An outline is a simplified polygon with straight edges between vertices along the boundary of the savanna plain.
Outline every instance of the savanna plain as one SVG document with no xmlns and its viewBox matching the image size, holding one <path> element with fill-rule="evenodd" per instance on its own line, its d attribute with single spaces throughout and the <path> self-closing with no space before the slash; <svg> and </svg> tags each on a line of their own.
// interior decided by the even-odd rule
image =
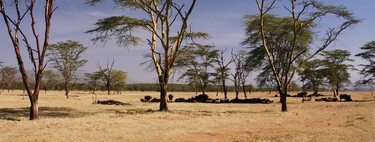
<svg viewBox="0 0 375 142">
<path fill-rule="evenodd" d="M 250 99 L 258 97 L 271 99 L 275 103 L 267 104 L 223 104 L 201 103 L 182 103 L 172 102 L 168 104 L 170 112 L 158 112 L 159 103 L 144 103 L 139 100 L 146 95 L 158 97 L 159 92 L 124 92 L 120 95 L 107 95 L 103 92 L 97 92 L 97 100 L 115 100 L 131 104 L 124 106 L 93 104 L 92 95 L 87 92 L 79 91 L 72 91 L 70 98 L 66 99 L 63 92 L 53 91 L 41 92 L 39 102 L 40 114 L 41 118 L 35 121 L 28 121 L 28 113 L 29 102 L 27 96 L 23 96 L 23 91 L 14 91 L 8 92 L 4 90 L 0 96 L 0 141 L 4 142 L 15 141 L 141 141 L 200 141 L 204 142 L 211 141 L 245 141 L 292 141 L 301 142 L 305 141 L 330 142 L 354 141 L 363 142 L 375 141 L 375 97 L 369 92 L 344 92 L 351 95 L 354 102 L 315 102 L 314 98 L 309 102 L 302 103 L 301 98 L 288 97 L 288 112 L 280 112 L 281 105 L 278 98 L 274 97 L 274 93 L 257 92 L 249 95 Z M 188 98 L 197 95 L 192 92 L 172 92 L 175 98 Z M 208 95 L 212 98 L 224 97 L 220 93 L 216 97 L 216 92 L 209 92 Z M 323 92 L 324 97 L 332 97 L 330 92 Z M 234 93 L 229 93 L 230 98 L 234 98 Z"/>
</svg>

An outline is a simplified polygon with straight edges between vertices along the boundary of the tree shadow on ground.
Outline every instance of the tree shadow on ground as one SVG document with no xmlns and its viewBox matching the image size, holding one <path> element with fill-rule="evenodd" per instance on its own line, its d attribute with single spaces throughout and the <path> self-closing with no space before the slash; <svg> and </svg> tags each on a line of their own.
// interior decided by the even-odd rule
<svg viewBox="0 0 375 142">
<path fill-rule="evenodd" d="M 39 107 L 39 113 L 40 117 L 45 118 L 76 118 L 85 116 L 90 114 L 91 113 L 85 112 L 81 112 L 71 108 L 61 107 Z M 15 121 L 21 121 L 21 118 L 28 118 L 28 117 L 30 113 L 28 106 L 27 108 L 23 107 L 24 108 L 4 108 L 0 109 L 0 119 L 4 120 Z"/>
</svg>

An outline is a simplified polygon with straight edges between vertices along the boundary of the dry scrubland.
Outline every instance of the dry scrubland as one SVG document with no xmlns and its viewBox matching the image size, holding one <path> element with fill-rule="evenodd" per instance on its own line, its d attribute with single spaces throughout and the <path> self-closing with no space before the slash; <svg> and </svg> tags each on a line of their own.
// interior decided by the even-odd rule
<svg viewBox="0 0 375 142">
<path fill-rule="evenodd" d="M 0 141 L 131 141 L 230 141 L 325 141 L 329 142 L 334 141 L 375 141 L 375 97 L 368 92 L 357 92 L 349 93 L 354 100 L 367 100 L 362 102 L 308 102 L 302 103 L 300 98 L 288 98 L 288 112 L 280 112 L 280 103 L 262 104 L 216 104 L 194 103 L 169 103 L 170 112 L 157 112 L 159 103 L 142 103 L 138 100 L 147 94 L 158 98 L 158 92 L 125 92 L 121 95 L 107 95 L 103 92 L 98 93 L 98 100 L 105 100 L 112 99 L 129 103 L 131 106 L 112 106 L 92 104 L 92 96 L 85 92 L 71 92 L 71 98 L 65 100 L 63 92 L 53 92 L 41 93 L 39 104 L 41 119 L 34 121 L 28 121 L 28 98 L 22 96 L 22 91 L 15 91 L 8 94 L 5 90 L 0 96 Z M 279 98 L 273 98 L 274 94 L 262 93 L 255 93 L 250 97 L 258 97 L 269 98 L 277 102 Z M 175 98 L 195 96 L 195 93 L 180 92 L 175 94 Z M 210 97 L 216 98 L 216 93 L 209 93 Z M 229 93 L 232 98 L 234 93 Z M 327 92 L 322 94 L 331 94 Z"/>
</svg>

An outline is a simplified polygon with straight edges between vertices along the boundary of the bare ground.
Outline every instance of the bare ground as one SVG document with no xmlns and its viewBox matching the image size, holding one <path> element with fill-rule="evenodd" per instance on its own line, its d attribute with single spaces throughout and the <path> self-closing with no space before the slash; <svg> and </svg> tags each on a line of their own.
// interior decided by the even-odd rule
<svg viewBox="0 0 375 142">
<path fill-rule="evenodd" d="M 147 94 L 158 98 L 158 92 L 124 92 L 120 95 L 107 95 L 103 92 L 98 93 L 98 100 L 115 100 L 132 104 L 128 106 L 115 106 L 92 104 L 92 96 L 86 92 L 72 92 L 70 98 L 66 100 L 63 92 L 53 92 L 41 93 L 39 102 L 41 119 L 34 121 L 28 121 L 28 98 L 23 96 L 21 91 L 8 92 L 4 91 L 0 96 L 0 141 L 104 141 L 200 141 L 204 142 L 209 141 L 294 141 L 298 142 L 309 141 L 330 142 L 355 141 L 362 142 L 375 141 L 375 97 L 368 92 L 349 92 L 353 99 L 359 102 L 317 102 L 313 101 L 302 103 L 300 98 L 288 98 L 288 112 L 280 112 L 281 106 L 274 94 L 262 93 L 256 93 L 249 96 L 256 97 L 268 98 L 276 102 L 269 104 L 217 104 L 195 103 L 169 103 L 170 112 L 158 112 L 158 103 L 143 103 L 138 100 Z M 175 98 L 195 96 L 195 93 L 179 92 L 173 93 Z M 209 96 L 216 99 L 216 93 L 212 92 Z M 330 95 L 330 91 L 322 94 Z M 234 97 L 234 92 L 229 95 Z M 219 97 L 224 96 L 219 93 Z"/>
</svg>

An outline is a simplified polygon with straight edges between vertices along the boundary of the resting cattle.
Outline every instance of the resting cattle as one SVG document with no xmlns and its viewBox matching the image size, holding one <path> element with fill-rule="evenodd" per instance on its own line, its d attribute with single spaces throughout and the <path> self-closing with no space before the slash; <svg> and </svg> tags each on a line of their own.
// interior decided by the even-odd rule
<svg viewBox="0 0 375 142">
<path fill-rule="evenodd" d="M 153 98 L 150 96 L 144 96 L 144 100 L 149 101 Z"/>
<path fill-rule="evenodd" d="M 185 99 L 183 98 L 179 98 L 175 99 L 175 102 L 185 102 Z"/>
<path fill-rule="evenodd" d="M 307 93 L 307 92 L 304 91 L 305 92 L 296 93 L 298 94 L 294 97 L 306 97 Z"/>
<path fill-rule="evenodd" d="M 343 98 L 345 101 L 352 101 L 351 96 L 346 94 L 341 94 L 340 96 L 339 94 L 340 102 Z"/>
<path fill-rule="evenodd" d="M 324 100 L 320 98 L 316 98 L 315 101 L 318 102 L 322 101 Z"/>
<path fill-rule="evenodd" d="M 337 102 L 339 100 L 335 97 L 336 98 L 329 98 L 331 97 L 325 99 L 326 102 Z"/>
<path fill-rule="evenodd" d="M 304 103 L 306 101 L 311 101 L 311 98 L 309 97 L 307 98 L 302 98 L 302 103 Z"/>
<path fill-rule="evenodd" d="M 173 97 L 175 97 L 171 94 L 169 94 L 168 97 L 170 102 L 174 101 L 173 100 Z"/>
</svg>

